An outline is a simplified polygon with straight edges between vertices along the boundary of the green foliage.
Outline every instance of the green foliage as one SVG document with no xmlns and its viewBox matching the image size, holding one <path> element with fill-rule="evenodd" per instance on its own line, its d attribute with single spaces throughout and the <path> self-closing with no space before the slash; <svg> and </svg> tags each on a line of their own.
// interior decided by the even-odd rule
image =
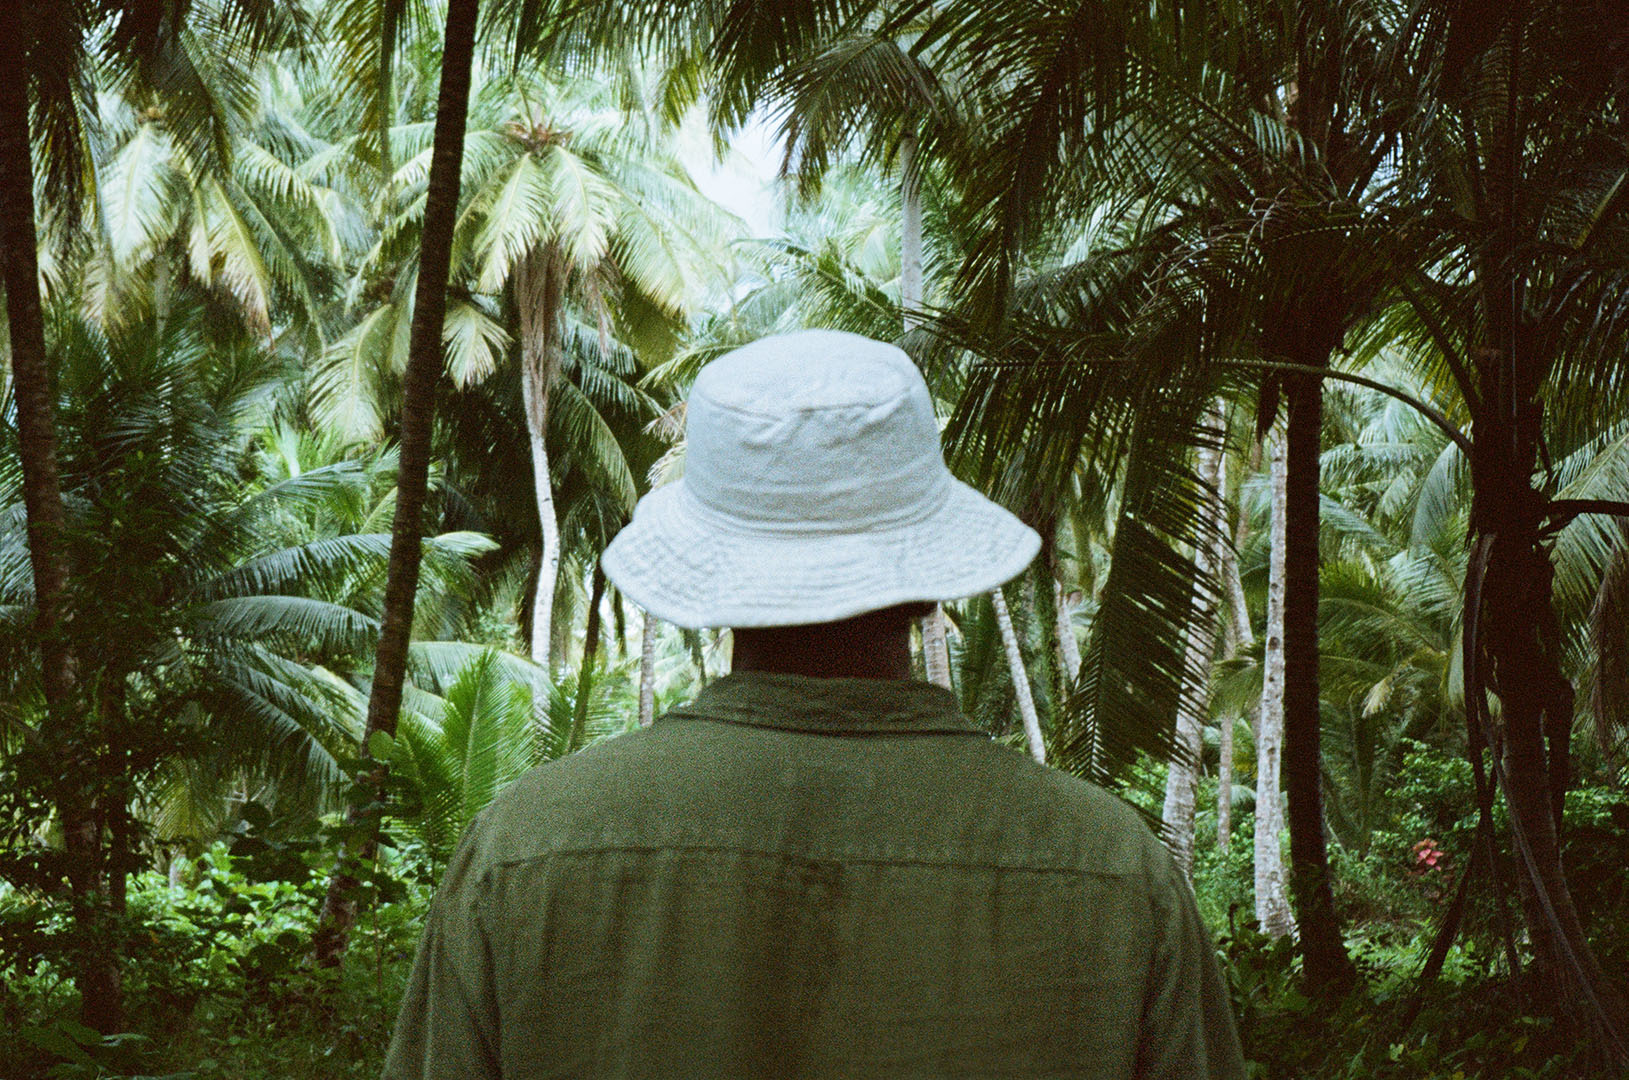
<svg viewBox="0 0 1629 1080">
<path fill-rule="evenodd" d="M 392 761 L 392 774 L 410 783 L 420 809 L 414 828 L 437 856 L 445 860 L 473 817 L 509 782 L 543 758 L 542 746 L 551 741 L 546 731 L 539 732 L 533 721 L 533 697 L 530 685 L 512 677 L 489 651 L 479 655 L 457 675 L 439 702 L 407 713 L 397 741 L 370 751 L 376 759 Z"/>
<path fill-rule="evenodd" d="M 1375 950 L 1362 940 L 1348 942 L 1366 973 L 1364 984 L 1333 1008 L 1312 1002 L 1299 988 L 1299 961 L 1288 938 L 1273 943 L 1249 926 L 1218 936 L 1251 1076 L 1265 1080 L 1498 1080 L 1505 1077 L 1551 1080 L 1592 1077 L 1606 1080 L 1613 1073 L 1600 1069 L 1592 1047 L 1559 1031 L 1552 1020 L 1527 1015 L 1520 1001 L 1501 983 L 1475 974 L 1478 962 L 1459 949 L 1451 956 L 1442 983 L 1422 993 L 1417 1015 L 1408 1023 L 1418 990 L 1414 978 L 1426 942 Z"/>
<path fill-rule="evenodd" d="M 191 862 L 175 888 L 161 872 L 147 871 L 132 878 L 126 983 L 133 1033 L 99 1036 L 61 1018 L 70 999 L 61 966 L 41 957 L 8 972 L 4 1002 L 8 1021 L 0 1030 L 0 1073 L 8 1077 L 107 1077 L 177 1073 L 201 1079 L 237 1077 L 331 1077 L 376 1075 L 432 887 L 432 868 L 422 847 L 391 848 L 367 873 L 368 883 L 394 882 L 363 922 L 347 965 L 336 973 L 309 967 L 308 944 L 326 881 L 326 836 L 288 836 L 288 823 L 274 823 L 261 812 L 249 814 L 264 826 L 249 826 L 233 844 L 216 843 Z M 15 893 L 0 892 L 0 916 L 9 923 L 36 910 Z M 63 916 L 52 915 L 48 930 L 61 931 Z"/>
<path fill-rule="evenodd" d="M 1219 583 L 1193 581 L 1201 493 L 1189 465 L 1205 408 L 1227 398 L 1246 622 L 1262 607 L 1267 508 L 1247 429 L 1270 425 L 1284 329 L 1327 316 L 1341 326 L 1332 360 L 1412 401 L 1326 384 L 1319 619 L 1325 797 L 1337 897 L 1365 986 L 1331 1012 L 1306 1000 L 1289 950 L 1252 933 L 1250 752 L 1241 721 L 1233 843 L 1215 847 L 1212 780 L 1200 787 L 1194 879 L 1201 913 L 1219 934 L 1256 1075 L 1288 1078 L 1584 1076 L 1589 1057 L 1512 995 L 1504 950 L 1525 948 L 1510 899 L 1479 886 L 1440 980 L 1406 1028 L 1414 974 L 1478 836 L 1463 727 L 1460 615 L 1473 482 L 1467 456 L 1436 420 L 1480 438 L 1492 420 L 1475 409 L 1492 319 L 1484 275 L 1528 265 L 1536 399 L 1544 496 L 1618 500 L 1629 482 L 1624 379 L 1626 154 L 1593 16 L 1528 4 L 1525 48 L 1501 54 L 1449 5 L 1305 5 L 1085 5 L 1076 10 L 956 0 L 895 15 L 874 4 L 577 5 L 569 27 L 530 2 L 492 4 L 465 157 L 425 560 L 401 726 L 358 746 L 395 498 L 395 434 L 437 82 L 436 4 L 198 0 L 191 4 L 71 4 L 27 20 L 42 188 L 42 273 L 58 402 L 81 708 L 44 723 L 17 432 L 0 407 L 0 1075 L 372 1075 L 436 871 L 474 815 L 519 773 L 633 724 L 637 660 L 609 660 L 549 679 L 523 658 L 540 535 L 519 365 L 538 311 L 518 284 L 543 252 L 567 268 L 545 442 L 562 538 L 555 657 L 573 667 L 593 563 L 642 490 L 682 473 L 682 396 L 697 369 L 727 348 L 768 332 L 815 325 L 900 337 L 900 135 L 916 133 L 930 326 L 904 337 L 937 395 L 953 467 L 1038 525 L 1058 551 L 1014 613 L 1054 764 L 1111 784 L 1154 819 L 1177 701 L 1208 689 L 1211 717 L 1244 716 L 1260 694 L 1260 640 L 1204 687 L 1185 669 L 1184 633 Z M 1629 960 L 1629 797 L 1599 779 L 1622 771 L 1627 534 L 1611 515 L 1584 515 L 1550 541 L 1567 674 L 1578 688 L 1579 733 L 1562 837 L 1574 897 L 1604 959 Z M 799 201 L 774 235 L 725 249 L 740 223 L 697 194 L 672 125 L 706 96 L 720 128 L 741 122 L 766 94 L 783 98 Z M 304 957 L 332 849 L 357 833 L 331 814 L 373 763 L 388 761 L 386 848 L 362 873 L 360 942 L 337 975 L 309 970 Z M 987 598 L 952 606 L 954 681 L 965 711 L 995 736 L 1017 742 L 1012 682 Z M 95 800 L 103 819 L 95 857 L 106 889 L 129 876 L 124 912 L 71 915 L 63 810 Z M 133 1033 L 102 1036 L 73 1024 L 72 966 L 100 949 L 124 956 Z M 661 628 L 655 652 L 659 711 L 723 669 L 727 635 Z M 1527 153 L 1510 230 L 1481 203 L 1482 146 Z M 1050 617 L 1052 575 L 1081 594 L 1082 669 L 1056 672 Z M 1322 91 L 1341 139 L 1322 142 L 1300 111 Z M 667 72 L 620 47 L 632 31 L 671 50 Z M 1509 115 L 1532 125 L 1522 146 L 1490 136 Z M 192 868 L 174 888 L 155 869 L 180 853 Z"/>
<path fill-rule="evenodd" d="M 1200 811 L 1194 880 L 1197 904 L 1218 941 L 1253 1076 L 1289 1080 L 1333 1080 L 1359 1077 L 1494 1080 L 1503 1077 L 1602 1077 L 1617 1075 L 1594 1056 L 1599 1048 L 1558 1028 L 1552 1020 L 1532 1016 L 1508 977 L 1498 913 L 1487 899 L 1475 899 L 1436 984 L 1421 988 L 1417 976 L 1475 838 L 1469 764 L 1419 741 L 1408 741 L 1397 785 L 1384 799 L 1386 821 L 1361 853 L 1337 844 L 1332 852 L 1338 906 L 1351 927 L 1346 944 L 1365 978 L 1351 997 L 1332 1008 L 1314 1003 L 1301 990 L 1300 961 L 1289 938 L 1274 942 L 1260 935 L 1253 918 L 1252 874 L 1253 814 L 1235 818 L 1231 845 L 1225 853 L 1214 842 L 1214 812 Z M 1585 784 L 1569 793 L 1564 831 L 1569 878 L 1595 932 L 1592 944 L 1605 959 L 1624 956 L 1629 944 L 1621 930 L 1625 899 L 1621 855 L 1629 846 L 1629 797 L 1616 788 Z M 1416 845 L 1426 838 L 1442 857 L 1427 865 Z M 1212 806 L 1214 784 L 1202 782 L 1198 805 Z M 1508 826 L 1502 809 L 1494 818 L 1497 830 Z"/>
</svg>

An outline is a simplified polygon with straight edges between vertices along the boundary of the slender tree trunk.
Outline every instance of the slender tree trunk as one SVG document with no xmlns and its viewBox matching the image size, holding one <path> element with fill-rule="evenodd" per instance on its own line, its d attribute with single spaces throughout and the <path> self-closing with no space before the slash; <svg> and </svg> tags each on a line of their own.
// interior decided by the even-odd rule
<svg viewBox="0 0 1629 1080">
<path fill-rule="evenodd" d="M 948 637 L 946 620 L 942 606 L 937 605 L 922 621 L 922 639 L 924 670 L 927 680 L 935 685 L 948 689 L 952 688 L 948 648 Z"/>
<path fill-rule="evenodd" d="M 1241 511 L 1234 541 L 1220 544 L 1218 558 L 1219 571 L 1228 597 L 1229 615 L 1227 625 L 1225 656 L 1227 660 L 1234 660 L 1239 652 L 1253 645 L 1253 636 L 1239 572 L 1237 550 L 1244 536 L 1245 519 Z M 1231 846 L 1235 743 L 1234 734 L 1236 718 L 1229 714 L 1219 719 L 1218 816 L 1218 846 L 1225 851 Z M 1218 472 L 1218 501 L 1225 519 L 1227 504 L 1227 468 L 1224 460 Z"/>
<path fill-rule="evenodd" d="M 1014 625 L 1002 589 L 998 587 L 990 593 L 1007 658 L 1029 752 L 1036 761 L 1044 764 L 1046 760 L 1044 740 Z"/>
<path fill-rule="evenodd" d="M 902 206 L 900 294 L 904 328 L 907 332 L 921 322 L 921 307 L 924 300 L 922 254 L 922 213 L 919 175 L 916 162 L 918 139 L 912 132 L 901 137 L 899 149 Z M 928 681 L 948 689 L 951 685 L 946 622 L 942 606 L 936 605 L 934 610 L 921 621 L 924 670 Z"/>
<path fill-rule="evenodd" d="M 655 681 L 656 618 L 646 610 L 642 618 L 639 696 L 639 722 L 642 727 L 650 727 L 654 720 Z"/>
<path fill-rule="evenodd" d="M 1335 909 L 1328 864 L 1321 785 L 1321 729 L 1318 664 L 1319 552 L 1319 461 L 1321 445 L 1321 378 L 1299 376 L 1287 379 L 1286 470 L 1287 497 L 1284 709 L 1285 723 L 1285 770 L 1291 845 L 1291 886 L 1308 986 L 1317 996 L 1339 996 L 1357 975 L 1345 950 Z"/>
<path fill-rule="evenodd" d="M 70 712 L 73 695 L 73 661 L 64 632 L 68 563 L 64 543 L 65 518 L 58 467 L 53 392 L 45 349 L 43 318 L 39 289 L 29 113 L 21 8 L 7 7 L 0 19 L 0 59 L 9 75 L 0 81 L 0 228 L 11 354 L 11 380 L 15 398 L 28 544 L 35 589 L 35 628 L 43 658 L 42 679 L 47 706 L 58 718 Z"/>
<path fill-rule="evenodd" d="M 1233 757 L 1236 752 L 1234 734 L 1235 717 L 1230 714 L 1220 718 L 1218 723 L 1219 749 L 1217 808 L 1218 813 L 1217 834 L 1218 847 L 1225 852 L 1230 848 L 1232 825 L 1232 793 L 1235 781 L 1233 763 Z"/>
<path fill-rule="evenodd" d="M 515 290 L 519 313 L 522 359 L 522 387 L 533 470 L 534 495 L 539 515 L 541 542 L 531 620 L 530 657 L 541 671 L 552 669 L 552 613 L 560 566 L 560 541 L 546 441 L 551 390 L 558 370 L 559 323 L 564 294 L 564 271 L 557 253 L 547 245 L 528 254 L 516 271 Z"/>
<path fill-rule="evenodd" d="M 588 711 L 597 672 L 596 667 L 601 629 L 600 607 L 606 583 L 604 572 L 596 563 L 593 571 L 580 672 L 578 681 L 573 720 L 567 748 L 569 752 L 581 748 L 585 736 Z"/>
<path fill-rule="evenodd" d="M 64 759 L 80 758 L 73 767 L 89 771 L 94 767 L 73 744 L 77 726 L 76 665 L 69 640 L 67 599 L 68 559 L 65 544 L 65 515 L 58 464 L 53 387 L 46 354 L 38 269 L 27 72 L 28 20 L 25 5 L 7 5 L 0 15 L 0 63 L 8 74 L 0 83 L 0 258 L 3 268 L 9 330 L 11 388 L 15 402 L 28 546 L 35 593 L 34 631 L 40 649 L 42 686 L 50 722 L 44 725 L 46 740 L 60 744 Z M 76 784 L 65 784 L 56 804 L 64 832 L 73 919 L 82 938 L 102 943 L 111 923 L 110 901 L 101 869 L 102 841 L 93 810 Z M 121 974 L 116 951 L 99 944 L 83 949 L 74 962 L 73 980 L 81 995 L 81 1022 L 104 1033 L 123 1027 Z"/>
<path fill-rule="evenodd" d="M 900 288 L 901 304 L 904 314 L 904 328 L 907 332 L 921 322 L 921 308 L 924 300 L 923 279 L 923 232 L 920 177 L 916 161 L 918 140 L 913 132 L 901 138 L 899 149 L 902 207 L 901 238 L 901 271 Z"/>
<path fill-rule="evenodd" d="M 947 689 L 952 688 L 948 650 L 948 637 L 946 620 L 942 606 L 937 605 L 922 621 L 922 643 L 925 675 L 929 682 Z"/>
<path fill-rule="evenodd" d="M 1247 600 L 1244 592 L 1237 551 L 1243 546 L 1248 535 L 1248 521 L 1241 507 L 1239 514 L 1232 545 L 1223 547 L 1221 554 L 1223 581 L 1229 600 L 1229 642 L 1230 656 L 1252 648 L 1254 641 Z M 1225 468 L 1221 474 L 1225 487 L 1226 475 Z"/>
<path fill-rule="evenodd" d="M 153 295 L 154 339 L 162 349 L 172 306 L 172 276 L 169 255 L 167 250 L 160 248 L 154 260 L 152 291 Z"/>
<path fill-rule="evenodd" d="M 403 395 L 398 482 L 380 635 L 363 738 L 364 754 L 374 731 L 395 732 L 401 704 L 422 550 L 423 507 L 426 500 L 435 386 L 442 367 L 442 335 L 468 103 L 478 0 L 449 0 L 437 114 L 421 246 L 419 279 L 411 328 Z M 378 811 L 363 808 L 381 798 L 388 762 L 375 761 L 367 780 L 368 793 L 353 801 L 346 817 L 360 835 L 353 844 L 342 844 L 320 916 L 313 948 L 319 966 L 337 966 L 343 957 L 356 916 L 356 873 L 361 863 L 373 857 L 380 823 Z"/>
<path fill-rule="evenodd" d="M 1221 533 L 1220 505 L 1214 494 L 1220 468 L 1220 449 L 1202 445 L 1196 452 L 1197 473 L 1203 487 L 1204 513 L 1209 519 L 1205 536 L 1195 550 L 1196 592 L 1195 618 L 1188 629 L 1184 667 L 1196 680 L 1191 700 L 1179 707 L 1176 724 L 1177 753 L 1169 763 L 1162 816 L 1175 862 L 1191 880 L 1195 823 L 1195 807 L 1210 671 L 1215 642 L 1215 612 L 1207 600 L 1207 585 L 1216 579 L 1216 545 L 1213 536 Z"/>
<path fill-rule="evenodd" d="M 585 633 L 583 656 L 586 661 L 597 657 L 603 635 L 603 621 L 600 610 L 603 603 L 606 586 L 606 579 L 603 571 L 596 562 L 591 574 L 591 585 L 585 624 Z"/>
<path fill-rule="evenodd" d="M 1055 609 L 1055 628 L 1064 683 L 1066 691 L 1078 678 L 1081 661 L 1079 643 L 1074 631 L 1071 615 L 1067 602 L 1067 595 L 1060 581 L 1054 581 Z"/>
<path fill-rule="evenodd" d="M 1294 932 L 1295 924 L 1287 893 L 1281 846 L 1283 823 L 1280 789 L 1280 770 L 1283 734 L 1285 583 L 1287 506 L 1286 463 L 1283 442 L 1275 437 L 1270 453 L 1271 501 L 1271 543 L 1263 670 L 1263 685 L 1256 737 L 1256 781 L 1254 859 L 1256 916 L 1263 932 L 1275 939 Z"/>
</svg>

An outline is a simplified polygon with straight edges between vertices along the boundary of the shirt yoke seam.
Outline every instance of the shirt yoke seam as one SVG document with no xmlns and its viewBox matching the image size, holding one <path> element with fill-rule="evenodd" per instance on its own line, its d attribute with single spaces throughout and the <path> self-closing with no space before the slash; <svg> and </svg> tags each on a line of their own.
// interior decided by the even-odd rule
<svg viewBox="0 0 1629 1080">
<path fill-rule="evenodd" d="M 1055 864 L 1034 864 L 1011 861 L 971 859 L 835 854 L 830 855 L 718 844 L 672 843 L 668 844 L 599 844 L 555 847 L 526 856 L 494 859 L 488 866 L 488 872 L 542 861 L 561 855 L 594 855 L 675 852 L 707 852 L 769 856 L 809 863 L 835 863 L 865 866 L 917 866 L 964 869 L 1009 870 L 1051 874 L 1074 875 L 1113 880 L 1148 876 L 1142 869 L 1114 871 L 1079 865 Z"/>
</svg>

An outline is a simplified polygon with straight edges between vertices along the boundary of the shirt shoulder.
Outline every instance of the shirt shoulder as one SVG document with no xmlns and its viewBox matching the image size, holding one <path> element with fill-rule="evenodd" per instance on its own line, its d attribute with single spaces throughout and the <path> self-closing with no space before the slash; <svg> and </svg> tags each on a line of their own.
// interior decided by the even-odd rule
<svg viewBox="0 0 1629 1080">
<path fill-rule="evenodd" d="M 728 723 L 684 722 L 630 732 L 531 770 L 501 792 L 470 828 L 471 861 L 484 867 L 523 861 L 564 851 L 710 846 L 785 851 L 817 860 L 973 863 L 1140 879 L 1160 889 L 1168 879 L 1169 856 L 1142 818 L 1122 798 L 985 738 L 964 735 L 887 738 L 825 737 Z"/>
</svg>

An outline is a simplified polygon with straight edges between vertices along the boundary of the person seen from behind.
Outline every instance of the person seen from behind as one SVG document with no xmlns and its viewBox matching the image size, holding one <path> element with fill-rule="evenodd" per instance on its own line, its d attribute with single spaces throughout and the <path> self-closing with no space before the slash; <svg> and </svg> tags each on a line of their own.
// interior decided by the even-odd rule
<svg viewBox="0 0 1629 1080">
<path fill-rule="evenodd" d="M 385 1080 L 508 1078 L 645 1078 L 719 1080 L 1071 1077 L 1087 1080 L 1235 1080 L 1245 1074 L 1227 992 L 1188 886 L 1148 827 L 1118 798 L 993 741 L 959 712 L 951 692 L 911 678 L 909 626 L 937 601 L 981 594 L 1020 574 L 1039 551 L 1038 534 L 946 470 L 928 389 L 910 359 L 894 346 L 831 330 L 766 337 L 712 362 L 696 380 L 688 405 L 685 477 L 647 494 L 601 560 L 606 576 L 639 606 L 681 627 L 733 627 L 733 670 L 646 729 L 607 740 L 523 775 L 476 818 L 459 845 L 433 903 L 387 1057 Z"/>
</svg>

